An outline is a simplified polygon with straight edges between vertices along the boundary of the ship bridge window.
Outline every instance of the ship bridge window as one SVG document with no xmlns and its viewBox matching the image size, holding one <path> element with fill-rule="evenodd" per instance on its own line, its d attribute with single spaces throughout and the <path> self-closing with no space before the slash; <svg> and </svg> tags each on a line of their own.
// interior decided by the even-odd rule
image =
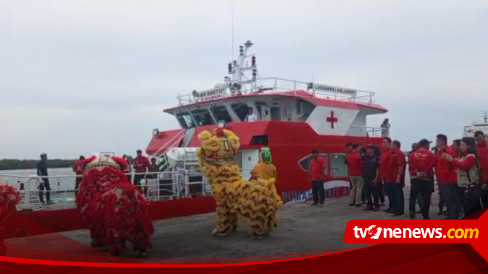
<svg viewBox="0 0 488 274">
<path fill-rule="evenodd" d="M 199 109 L 191 111 L 191 113 L 195 119 L 197 125 L 199 126 L 210 125 L 214 124 L 214 122 L 211 116 L 209 111 L 206 109 Z"/>
<path fill-rule="evenodd" d="M 250 145 L 268 145 L 268 135 L 255 135 L 251 138 Z"/>
<path fill-rule="evenodd" d="M 243 121 L 244 121 L 246 117 L 248 112 L 248 108 L 247 104 L 243 103 L 234 103 L 236 104 L 232 104 L 231 106 L 233 110 L 242 122 Z"/>
<path fill-rule="evenodd" d="M 315 107 L 315 105 L 314 105 L 309 102 L 302 100 L 297 100 L 296 111 L 297 109 L 297 114 L 303 116 L 311 114 Z"/>
<path fill-rule="evenodd" d="M 221 105 L 219 105 L 211 108 L 211 110 L 213 114 L 218 121 L 224 121 L 227 123 L 232 122 L 232 119 L 229 114 L 225 106 Z"/>
<path fill-rule="evenodd" d="M 192 128 L 196 126 L 195 125 L 191 116 L 189 113 L 180 113 L 176 115 L 176 116 L 179 122 L 184 129 Z"/>
</svg>

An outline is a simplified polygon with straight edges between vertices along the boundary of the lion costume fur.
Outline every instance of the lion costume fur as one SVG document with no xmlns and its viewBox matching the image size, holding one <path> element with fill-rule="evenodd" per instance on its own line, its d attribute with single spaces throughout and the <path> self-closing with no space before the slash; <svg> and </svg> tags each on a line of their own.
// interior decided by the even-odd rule
<svg viewBox="0 0 488 274">
<path fill-rule="evenodd" d="M 229 230 L 233 230 L 237 227 L 238 217 L 242 218 L 250 225 L 253 235 L 258 237 L 269 234 L 276 225 L 277 211 L 282 202 L 280 197 L 277 193 L 275 185 L 276 179 L 272 178 L 268 180 L 258 179 L 254 181 L 242 180 L 240 169 L 238 165 L 235 161 L 235 157 L 240 145 L 238 136 L 231 131 L 219 128 L 212 134 L 208 131 L 201 132 L 198 137 L 202 144 L 197 153 L 202 171 L 208 179 L 217 205 L 216 211 L 217 215 L 217 226 L 213 233 L 216 236 L 225 236 Z"/>
</svg>

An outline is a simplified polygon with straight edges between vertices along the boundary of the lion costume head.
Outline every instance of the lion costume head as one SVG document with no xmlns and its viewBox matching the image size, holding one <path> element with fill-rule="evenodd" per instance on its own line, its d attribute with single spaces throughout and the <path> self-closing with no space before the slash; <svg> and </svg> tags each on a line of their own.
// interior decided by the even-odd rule
<svg viewBox="0 0 488 274">
<path fill-rule="evenodd" d="M 118 156 L 100 155 L 85 160 L 80 164 L 83 168 L 83 178 L 76 199 L 82 223 L 89 228 L 92 240 L 92 246 L 96 247 L 105 245 L 111 254 L 118 254 L 126 249 L 125 242 L 131 241 L 135 250 L 140 252 L 140 256 L 144 256 L 147 249 L 151 247 L 150 236 L 155 232 L 148 210 L 148 204 L 140 189 L 132 184 L 122 170 L 126 169 L 127 162 Z"/>
<path fill-rule="evenodd" d="M 196 151 L 199 158 L 202 171 L 210 181 L 210 183 L 217 182 L 231 182 L 240 180 L 241 176 L 240 170 L 235 160 L 236 155 L 240 146 L 239 137 L 231 131 L 219 128 L 215 130 L 213 135 L 208 131 L 204 131 L 199 134 L 198 137 L 202 144 L 200 148 Z"/>
</svg>

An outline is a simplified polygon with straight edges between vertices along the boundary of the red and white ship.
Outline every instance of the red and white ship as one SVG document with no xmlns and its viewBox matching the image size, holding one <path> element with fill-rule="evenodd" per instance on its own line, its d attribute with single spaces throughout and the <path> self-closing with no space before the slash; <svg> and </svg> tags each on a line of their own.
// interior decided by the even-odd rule
<svg viewBox="0 0 488 274">
<path fill-rule="evenodd" d="M 327 197 L 347 195 L 349 188 L 348 174 L 345 160 L 347 142 L 380 144 L 380 130 L 368 127 L 366 123 L 368 115 L 384 113 L 388 110 L 373 102 L 374 92 L 308 82 L 303 82 L 278 78 L 260 78 L 257 67 L 256 56 L 249 53 L 252 43 L 248 40 L 240 49 L 238 59 L 228 64 L 228 75 L 224 79 L 224 83 L 216 85 L 211 89 L 178 96 L 178 106 L 163 111 L 178 119 L 181 128 L 169 130 L 154 130 L 152 139 L 146 150 L 148 154 L 159 158 L 162 163 L 175 163 L 185 157 L 183 151 L 190 151 L 199 146 L 198 134 L 204 130 L 211 130 L 219 126 L 224 126 L 233 131 L 240 137 L 241 145 L 237 160 L 243 171 L 243 178 L 250 178 L 249 172 L 259 160 L 259 149 L 264 146 L 269 146 L 272 152 L 273 162 L 278 169 L 277 187 L 285 203 L 306 200 L 311 196 L 311 187 L 307 173 L 310 153 L 313 148 L 318 148 L 327 162 L 325 188 Z M 248 108 L 252 108 L 255 116 L 248 120 Z"/>
<path fill-rule="evenodd" d="M 178 106 L 164 110 L 177 119 L 181 127 L 177 129 L 154 130 L 152 139 L 146 149 L 147 154 L 158 159 L 160 170 L 154 179 L 147 180 L 147 198 L 150 202 L 149 210 L 153 219 L 159 219 L 207 213 L 215 210 L 215 203 L 205 179 L 200 173 L 195 152 L 200 143 L 197 137 L 201 131 L 224 127 L 233 130 L 240 138 L 241 148 L 236 158 L 242 169 L 244 178 L 250 178 L 250 171 L 259 160 L 259 149 L 264 146 L 271 147 L 273 163 L 277 166 L 277 189 L 284 202 L 297 202 L 311 198 L 311 185 L 307 174 L 310 153 L 313 148 L 318 148 L 327 162 L 324 186 L 327 198 L 348 195 L 349 189 L 348 171 L 345 162 L 347 142 L 370 144 L 381 144 L 380 129 L 367 126 L 367 115 L 386 113 L 386 109 L 373 102 L 374 92 L 308 82 L 303 82 L 278 78 L 259 78 L 255 54 L 248 53 L 253 44 L 248 40 L 240 49 L 238 59 L 228 64 L 228 75 L 223 82 L 211 89 L 178 96 Z M 36 176 L 24 178 L 2 176 L 11 180 L 22 180 L 27 184 L 20 207 L 20 214 L 12 216 L 6 230 L 6 237 L 14 237 L 78 229 L 82 228 L 74 204 L 74 189 L 58 190 L 56 195 L 61 196 L 54 206 L 35 208 L 38 203 L 36 184 L 39 180 Z M 50 180 L 52 184 L 60 177 L 51 176 Z M 252 107 L 254 115 L 247 115 Z"/>
</svg>

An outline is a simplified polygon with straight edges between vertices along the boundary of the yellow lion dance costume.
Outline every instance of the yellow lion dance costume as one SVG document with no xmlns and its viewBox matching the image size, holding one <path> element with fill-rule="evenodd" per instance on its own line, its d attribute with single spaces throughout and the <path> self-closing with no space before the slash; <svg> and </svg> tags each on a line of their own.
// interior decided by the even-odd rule
<svg viewBox="0 0 488 274">
<path fill-rule="evenodd" d="M 214 136 L 208 131 L 201 132 L 198 137 L 203 145 L 197 151 L 201 169 L 210 182 L 217 206 L 216 210 L 217 216 L 217 225 L 213 232 L 213 236 L 226 236 L 229 230 L 235 231 L 239 216 L 248 222 L 253 233 L 252 238 L 262 238 L 270 232 L 276 225 L 277 211 L 282 202 L 280 197 L 277 193 L 275 185 L 276 178 L 267 180 L 259 179 L 255 181 L 247 181 L 242 179 L 240 169 L 238 165 L 235 161 L 235 157 L 240 145 L 239 138 L 231 131 L 219 128 L 215 130 Z"/>
</svg>

